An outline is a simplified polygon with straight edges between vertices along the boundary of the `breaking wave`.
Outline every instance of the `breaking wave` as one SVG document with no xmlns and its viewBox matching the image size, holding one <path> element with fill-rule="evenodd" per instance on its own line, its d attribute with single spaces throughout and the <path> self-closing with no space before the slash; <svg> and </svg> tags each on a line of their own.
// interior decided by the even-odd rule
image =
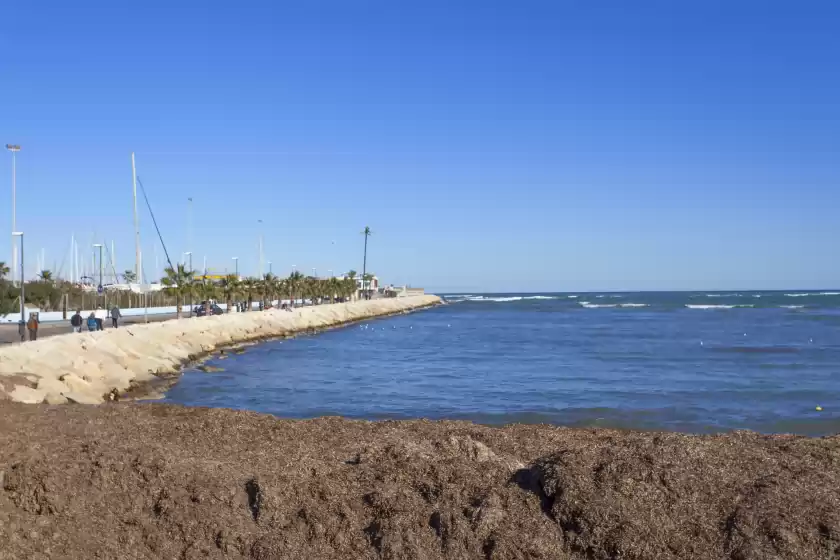
<svg viewBox="0 0 840 560">
<path fill-rule="evenodd" d="M 685 307 L 691 309 L 722 309 L 745 308 L 751 308 L 755 306 L 751 305 L 704 305 L 686 304 Z"/>
</svg>

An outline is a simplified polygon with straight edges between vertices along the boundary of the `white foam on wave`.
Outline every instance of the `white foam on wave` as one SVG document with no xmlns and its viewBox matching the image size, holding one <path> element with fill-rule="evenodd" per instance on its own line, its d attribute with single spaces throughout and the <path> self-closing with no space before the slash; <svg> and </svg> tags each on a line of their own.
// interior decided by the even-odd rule
<svg viewBox="0 0 840 560">
<path fill-rule="evenodd" d="M 569 295 L 568 298 L 571 299 L 575 299 L 579 297 L 578 295 Z"/>
<path fill-rule="evenodd" d="M 791 293 L 787 294 L 783 294 L 787 297 L 806 297 L 811 296 L 816 294 L 806 293 Z"/>
<path fill-rule="evenodd" d="M 800 309 L 806 307 L 803 305 L 782 305 L 779 307 L 783 308 L 792 309 Z"/>
<path fill-rule="evenodd" d="M 497 297 L 477 296 L 472 296 L 465 298 L 469 301 L 484 302 L 509 302 L 527 300 L 553 300 L 558 298 L 554 296 L 534 295 L 536 296 L 501 296 Z"/>
<path fill-rule="evenodd" d="M 579 302 L 580 305 L 585 308 L 613 308 L 617 307 L 617 304 L 594 304 L 587 302 Z"/>
<path fill-rule="evenodd" d="M 836 296 L 840 295 L 840 292 L 820 292 L 819 295 L 826 296 Z"/>
<path fill-rule="evenodd" d="M 618 305 L 623 308 L 635 308 L 648 307 L 649 305 L 650 304 L 636 303 L 623 303 Z"/>
<path fill-rule="evenodd" d="M 745 308 L 751 308 L 755 306 L 751 305 L 702 305 L 686 304 L 685 307 L 692 309 L 722 309 Z"/>
</svg>

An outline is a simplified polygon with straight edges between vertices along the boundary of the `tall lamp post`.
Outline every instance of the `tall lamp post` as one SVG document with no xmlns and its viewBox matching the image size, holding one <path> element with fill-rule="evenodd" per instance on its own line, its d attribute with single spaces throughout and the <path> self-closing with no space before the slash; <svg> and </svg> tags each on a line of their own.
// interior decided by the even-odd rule
<svg viewBox="0 0 840 560">
<path fill-rule="evenodd" d="M 192 317 L 193 301 L 193 295 L 194 281 L 191 276 L 190 296 L 189 313 L 189 317 Z M 193 269 L 192 266 L 192 251 L 188 251 L 184 254 L 189 256 L 189 271 L 191 274 Z M 192 199 L 189 199 L 191 203 Z"/>
<path fill-rule="evenodd" d="M 12 237 L 20 237 L 20 314 L 19 333 L 21 337 L 21 341 L 25 341 L 25 297 L 24 274 L 24 262 L 23 239 L 24 232 L 12 231 Z"/>
<path fill-rule="evenodd" d="M 12 189 L 12 233 L 13 237 L 17 234 L 16 229 L 16 153 L 20 151 L 21 149 L 20 145 L 7 144 L 6 149 L 12 153 L 12 170 L 13 174 Z M 12 269 L 16 271 L 17 265 L 17 246 L 14 239 L 12 239 Z"/>
<path fill-rule="evenodd" d="M 269 267 L 269 274 L 272 274 L 272 261 L 267 261 L 267 263 Z"/>
<path fill-rule="evenodd" d="M 239 258 L 237 257 L 233 257 L 233 259 L 235 263 L 235 271 L 236 279 L 239 280 L 238 266 L 238 262 Z"/>
</svg>

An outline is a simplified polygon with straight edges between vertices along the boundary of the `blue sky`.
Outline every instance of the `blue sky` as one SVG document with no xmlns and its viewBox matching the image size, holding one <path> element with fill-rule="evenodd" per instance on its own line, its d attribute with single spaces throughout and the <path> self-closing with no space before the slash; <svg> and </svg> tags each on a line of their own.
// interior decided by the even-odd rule
<svg viewBox="0 0 840 560">
<path fill-rule="evenodd" d="M 238 255 L 242 273 L 257 272 L 258 219 L 262 219 L 266 253 L 276 272 L 362 269 L 362 227 L 372 227 L 368 265 L 385 280 L 456 291 L 501 291 L 826 288 L 839 286 L 840 192 L 840 37 L 836 32 L 840 6 L 830 1 L 650 1 L 630 2 L 446 0 L 266 2 L 166 1 L 33 1 L 4 5 L 0 28 L 0 142 L 22 144 L 18 160 L 18 227 L 26 232 L 29 263 L 43 247 L 48 267 L 65 260 L 72 232 L 87 246 L 93 239 L 114 239 L 119 269 L 133 267 L 130 154 L 133 150 L 173 259 L 188 249 L 215 271 L 230 268 Z M 0 157 L 0 231 L 11 230 L 11 157 Z M 152 276 L 154 231 L 146 211 L 141 216 L 145 271 Z M 194 198 L 192 246 L 188 248 L 187 197 Z M 0 260 L 10 261 L 10 242 L 0 242 Z"/>
</svg>

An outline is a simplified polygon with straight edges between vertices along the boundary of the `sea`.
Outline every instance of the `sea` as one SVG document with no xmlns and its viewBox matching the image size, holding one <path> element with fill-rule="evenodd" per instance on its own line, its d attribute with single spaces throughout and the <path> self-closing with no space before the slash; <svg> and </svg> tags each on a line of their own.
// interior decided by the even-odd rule
<svg viewBox="0 0 840 560">
<path fill-rule="evenodd" d="M 246 409 L 294 419 L 337 415 L 360 419 L 457 419 L 492 425 L 539 423 L 568 426 L 712 433 L 739 430 L 819 436 L 840 432 L 840 291 L 788 291 L 496 294 L 443 294 L 447 305 L 404 315 L 372 320 L 316 334 L 262 343 L 208 362 L 212 373 L 189 368 L 164 401 L 189 405 Z"/>
</svg>

